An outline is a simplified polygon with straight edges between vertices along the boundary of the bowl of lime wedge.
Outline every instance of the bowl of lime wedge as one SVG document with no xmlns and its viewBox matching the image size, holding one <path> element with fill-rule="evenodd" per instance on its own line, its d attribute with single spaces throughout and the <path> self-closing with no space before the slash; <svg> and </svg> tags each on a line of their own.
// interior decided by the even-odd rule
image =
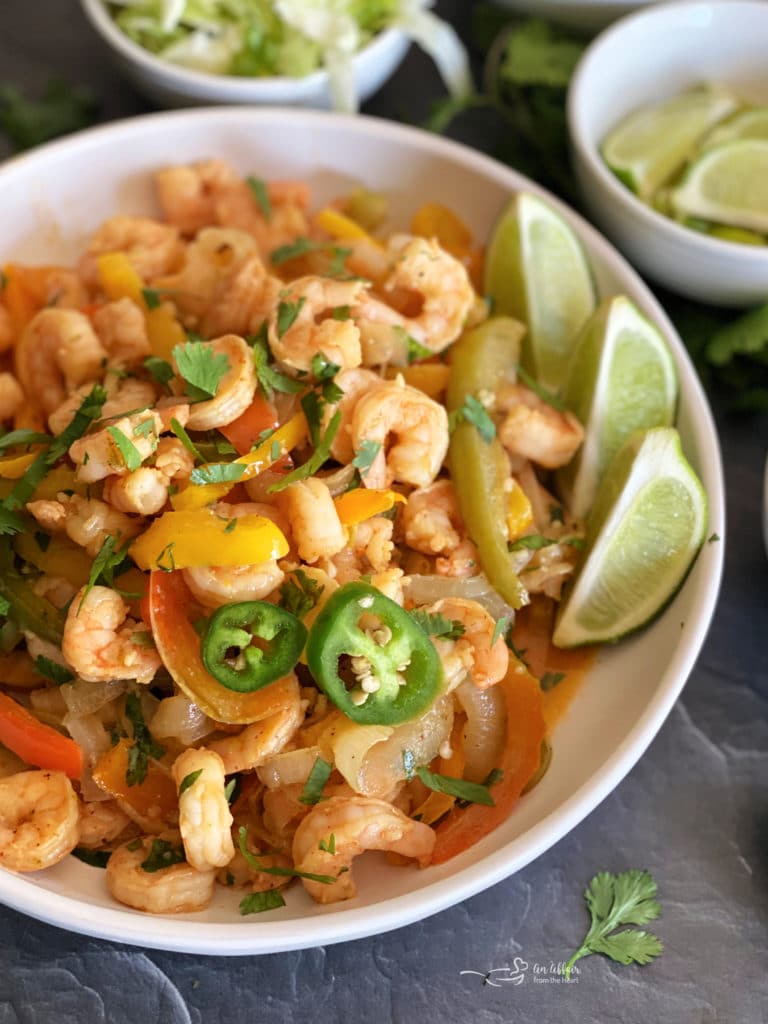
<svg viewBox="0 0 768 1024">
<path fill-rule="evenodd" d="M 620 20 L 588 48 L 575 73 L 568 99 L 568 121 L 576 174 L 586 202 L 595 220 L 645 275 L 679 293 L 707 303 L 744 307 L 768 299 L 768 79 L 763 58 L 768 42 L 768 5 L 750 0 L 709 3 L 682 3 L 658 5 Z"/>
</svg>

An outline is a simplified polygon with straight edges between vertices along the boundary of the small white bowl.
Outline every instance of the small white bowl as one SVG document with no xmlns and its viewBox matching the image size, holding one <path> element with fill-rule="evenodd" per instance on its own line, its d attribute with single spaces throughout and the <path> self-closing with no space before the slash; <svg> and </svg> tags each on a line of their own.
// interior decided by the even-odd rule
<svg viewBox="0 0 768 1024">
<path fill-rule="evenodd" d="M 659 5 L 623 18 L 594 41 L 577 66 L 568 96 L 568 122 L 576 174 L 586 202 L 595 221 L 641 271 L 672 290 L 699 301 L 727 306 L 745 306 L 768 301 L 768 249 L 723 241 L 684 227 L 646 206 L 614 176 L 601 157 L 599 147 L 610 130 L 635 109 L 671 97 L 702 81 L 724 83 L 751 102 L 768 104 L 768 4 L 754 0 L 723 0 L 709 3 L 692 2 Z"/>
<path fill-rule="evenodd" d="M 595 29 L 600 28 L 621 17 L 635 10 L 659 0 L 587 0 L 587 2 L 574 2 L 574 0 L 494 0 L 498 5 L 519 13 L 538 16 L 579 28 Z"/>
<path fill-rule="evenodd" d="M 102 0 L 81 0 L 82 9 L 93 27 L 112 51 L 118 63 L 126 75 L 143 94 L 162 107 L 180 107 L 204 104 L 236 104 L 285 105 L 326 109 L 332 107 L 327 71 L 319 70 L 303 77 L 251 77 L 213 74 L 189 69 L 157 57 L 136 43 L 120 30 L 107 10 Z M 395 29 L 389 29 L 379 34 L 353 57 L 356 93 L 360 103 L 376 92 L 398 67 L 411 44 L 403 33 Z"/>
</svg>

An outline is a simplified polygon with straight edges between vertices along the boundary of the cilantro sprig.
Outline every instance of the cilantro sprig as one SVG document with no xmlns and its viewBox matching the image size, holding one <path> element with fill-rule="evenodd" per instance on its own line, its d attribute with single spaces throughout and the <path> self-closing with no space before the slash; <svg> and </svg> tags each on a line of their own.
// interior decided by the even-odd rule
<svg viewBox="0 0 768 1024">
<path fill-rule="evenodd" d="M 284 877 L 298 877 L 324 884 L 334 884 L 337 879 L 333 876 L 300 871 L 300 870 L 281 867 L 264 865 L 247 847 L 247 826 L 240 826 L 238 834 L 238 843 L 239 849 L 245 860 L 254 871 Z"/>
<path fill-rule="evenodd" d="M 465 634 L 465 626 L 458 620 L 450 620 L 438 613 L 428 613 L 424 608 L 415 608 L 410 611 L 411 616 L 427 636 L 435 636 L 454 641 Z"/>
<path fill-rule="evenodd" d="M 285 906 L 285 899 L 279 889 L 272 889 L 252 893 L 245 896 L 240 902 L 239 907 L 241 915 L 247 915 L 255 913 L 259 913 Z"/>
<path fill-rule="evenodd" d="M 303 569 L 295 569 L 279 588 L 280 600 L 280 606 L 300 619 L 309 613 L 317 604 L 325 589 L 319 582 L 311 577 Z"/>
<path fill-rule="evenodd" d="M 131 725 L 133 736 L 133 743 L 128 752 L 128 765 L 126 773 L 126 781 L 129 786 L 140 784 L 145 780 L 148 768 L 149 758 L 157 759 L 163 756 L 165 748 L 156 742 L 152 736 L 145 722 L 139 697 L 134 693 L 129 693 L 126 698 L 125 707 L 125 715 Z"/>
<path fill-rule="evenodd" d="M 452 411 L 449 416 L 449 428 L 452 432 L 460 423 L 464 422 L 472 424 L 486 443 L 490 443 L 496 437 L 496 425 L 479 399 L 472 395 L 467 395 L 462 406 Z"/>
<path fill-rule="evenodd" d="M 447 776 L 432 772 L 423 766 L 419 766 L 415 770 L 419 778 L 426 787 L 434 791 L 448 794 L 469 803 L 478 803 L 487 806 L 496 806 L 487 785 Z"/>
<path fill-rule="evenodd" d="M 647 870 L 632 869 L 615 875 L 605 872 L 598 873 L 591 881 L 583 894 L 591 917 L 591 926 L 580 947 L 567 962 L 564 969 L 565 978 L 569 978 L 575 963 L 584 956 L 599 953 L 621 964 L 646 964 L 663 952 L 663 945 L 656 936 L 642 929 L 632 928 L 616 931 L 624 925 L 644 925 L 660 916 L 661 908 L 656 899 L 658 885 Z"/>
<path fill-rule="evenodd" d="M 173 356 L 179 375 L 183 379 L 186 395 L 194 401 L 204 401 L 214 397 L 223 378 L 230 369 L 230 363 L 226 354 L 215 352 L 211 343 L 200 341 L 189 341 L 182 344 L 176 345 L 173 350 Z"/>
<path fill-rule="evenodd" d="M 337 411 L 332 417 L 313 454 L 306 462 L 287 474 L 280 480 L 269 487 L 269 492 L 273 493 L 281 491 L 295 482 L 313 476 L 329 458 L 331 446 L 341 423 L 341 412 Z"/>
<path fill-rule="evenodd" d="M 318 755 L 301 793 L 298 799 L 300 803 L 311 806 L 317 804 L 322 798 L 322 793 L 332 771 L 332 765 Z"/>
</svg>

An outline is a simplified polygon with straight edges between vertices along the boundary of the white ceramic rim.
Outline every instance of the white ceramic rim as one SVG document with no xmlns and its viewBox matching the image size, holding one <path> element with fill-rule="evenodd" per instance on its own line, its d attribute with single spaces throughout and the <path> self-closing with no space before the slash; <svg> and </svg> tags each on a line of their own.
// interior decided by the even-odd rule
<svg viewBox="0 0 768 1024">
<path fill-rule="evenodd" d="M 176 89 L 193 99 L 195 94 L 209 97 L 208 102 L 212 101 L 211 90 L 215 88 L 217 100 L 223 103 L 287 103 L 286 88 L 295 87 L 297 101 L 305 94 L 312 94 L 328 81 L 327 71 L 320 69 L 303 77 L 279 76 L 254 77 L 223 75 L 189 69 L 158 57 L 146 50 L 122 32 L 111 17 L 102 0 L 81 0 L 81 6 L 91 24 L 100 36 L 127 61 L 141 67 L 147 72 L 163 78 L 163 87 Z M 375 61 L 380 54 L 386 53 L 400 32 L 393 27 L 380 33 L 353 56 L 353 63 L 356 67 L 362 62 Z"/>
<path fill-rule="evenodd" d="M 238 924 L 215 924 L 186 919 L 171 920 L 120 909 L 96 908 L 67 896 L 42 890 L 23 876 L 0 870 L 0 903 L 43 921 L 80 933 L 149 948 L 223 956 L 265 954 L 353 940 L 408 925 L 465 900 L 516 872 L 554 845 L 603 801 L 638 761 L 669 714 L 699 654 L 714 613 L 722 574 L 724 545 L 717 545 L 715 569 L 697 594 L 687 619 L 691 626 L 665 670 L 654 696 L 628 735 L 607 760 L 571 797 L 532 828 L 475 864 L 415 891 L 367 907 L 334 909 L 326 915 L 289 921 L 266 921 L 251 929 Z M 459 162 L 483 177 L 492 178 L 511 191 L 531 186 L 567 218 L 603 262 L 616 263 L 635 280 L 637 290 L 658 326 L 674 344 L 682 392 L 690 396 L 701 412 L 697 422 L 712 456 L 713 493 L 709 494 L 711 523 L 725 534 L 724 484 L 721 455 L 715 424 L 702 386 L 681 340 L 658 302 L 622 256 L 594 228 L 568 206 L 519 173 L 463 145 L 416 129 L 378 118 L 282 108 L 205 108 L 151 114 L 91 129 L 10 159 L 0 170 L 0 189 L 5 167 L 16 173 L 46 158 L 49 153 L 81 148 L 89 141 L 114 136 L 127 145 L 134 134 L 138 139 L 147 125 L 159 126 L 185 120 L 193 124 L 210 116 L 236 121 L 247 115 L 264 122 L 312 118 L 317 124 L 338 124 L 340 117 L 359 126 L 363 137 L 372 133 L 384 139 L 414 141 L 438 157 Z"/>
<path fill-rule="evenodd" d="M 588 167 L 590 172 L 611 195 L 647 226 L 669 236 L 670 240 L 699 249 L 702 255 L 726 258 L 745 265 L 763 261 L 768 267 L 768 247 L 763 249 L 709 236 L 678 224 L 642 202 L 610 170 L 600 155 L 597 143 L 592 140 L 585 127 L 586 105 L 583 95 L 588 80 L 602 75 L 601 65 L 607 51 L 620 47 L 622 36 L 640 22 L 660 21 L 659 31 L 663 30 L 663 23 L 672 15 L 700 16 L 702 11 L 713 10 L 733 11 L 738 8 L 764 17 L 768 16 L 768 6 L 758 0 L 722 0 L 718 2 L 695 2 L 679 0 L 679 2 L 654 5 L 624 16 L 605 30 L 587 47 L 573 74 L 567 95 L 567 122 L 571 142 Z M 621 83 L 613 80 L 610 88 L 621 89 Z M 729 273 L 738 274 L 738 267 L 730 264 Z"/>
</svg>

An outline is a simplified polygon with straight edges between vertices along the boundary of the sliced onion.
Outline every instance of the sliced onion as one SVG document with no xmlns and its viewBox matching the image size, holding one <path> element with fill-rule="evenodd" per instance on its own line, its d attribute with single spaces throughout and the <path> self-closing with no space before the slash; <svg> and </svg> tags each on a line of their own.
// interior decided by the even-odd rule
<svg viewBox="0 0 768 1024">
<path fill-rule="evenodd" d="M 406 588 L 406 597 L 417 605 L 431 604 L 438 600 L 446 598 L 460 598 L 477 601 L 496 619 L 509 616 L 510 624 L 514 619 L 514 611 L 493 588 L 484 574 L 470 577 L 446 577 L 435 575 L 417 575 L 407 577 Z"/>
<path fill-rule="evenodd" d="M 80 783 L 81 797 L 88 802 L 109 800 L 111 796 L 93 781 L 92 770 L 100 756 L 110 748 L 110 737 L 101 719 L 95 714 L 75 715 L 70 712 L 64 719 L 63 723 L 72 738 L 82 748 L 85 767 Z"/>
<path fill-rule="evenodd" d="M 60 691 L 71 716 L 76 717 L 93 713 L 123 694 L 127 688 L 127 682 L 122 680 L 114 680 L 107 682 L 90 682 L 79 679 L 73 683 L 61 685 Z"/>
<path fill-rule="evenodd" d="M 275 789 L 288 785 L 298 784 L 303 785 L 307 780 L 317 759 L 321 754 L 320 748 L 316 746 L 308 747 L 279 753 L 269 758 L 257 768 L 257 774 L 261 782 L 269 789 Z"/>
<path fill-rule="evenodd" d="M 318 476 L 328 488 L 332 497 L 336 497 L 345 492 L 354 478 L 356 471 L 356 467 L 350 463 L 326 475 L 318 474 Z"/>
<path fill-rule="evenodd" d="M 367 788 L 363 778 L 363 770 L 366 759 L 375 746 L 385 744 L 395 731 L 393 727 L 378 725 L 358 725 L 352 721 L 341 725 L 335 732 L 331 746 L 332 755 L 336 768 L 355 792 L 370 795 L 375 795 Z M 388 794 L 396 781 L 388 777 L 383 787 Z"/>
<path fill-rule="evenodd" d="M 463 731 L 464 750 L 466 758 L 464 776 L 468 781 L 480 783 L 499 765 L 505 744 L 506 724 L 506 707 L 503 692 L 496 686 L 480 689 L 467 679 L 455 690 L 455 694 L 467 716 L 467 721 Z"/>
<path fill-rule="evenodd" d="M 192 745 L 216 729 L 215 724 L 202 710 L 199 706 L 185 696 L 180 694 L 160 700 L 151 721 L 151 733 L 158 739 L 176 738 L 185 746 Z"/>
</svg>

